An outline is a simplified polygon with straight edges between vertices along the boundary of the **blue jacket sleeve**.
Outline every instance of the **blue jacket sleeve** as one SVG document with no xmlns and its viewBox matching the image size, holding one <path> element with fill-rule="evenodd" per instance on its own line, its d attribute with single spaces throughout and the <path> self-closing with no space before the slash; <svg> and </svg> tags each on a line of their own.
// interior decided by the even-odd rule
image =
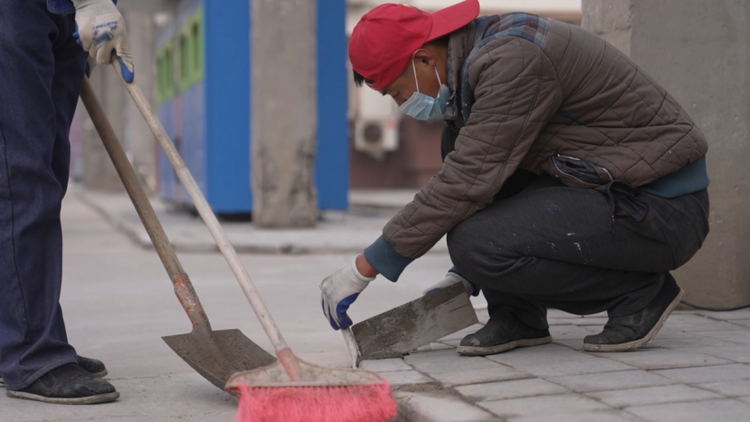
<svg viewBox="0 0 750 422">
<path fill-rule="evenodd" d="M 403 256 L 397 253 L 382 235 L 375 241 L 375 242 L 365 249 L 364 254 L 371 266 L 389 280 L 395 282 L 403 271 L 414 259 Z"/>
</svg>

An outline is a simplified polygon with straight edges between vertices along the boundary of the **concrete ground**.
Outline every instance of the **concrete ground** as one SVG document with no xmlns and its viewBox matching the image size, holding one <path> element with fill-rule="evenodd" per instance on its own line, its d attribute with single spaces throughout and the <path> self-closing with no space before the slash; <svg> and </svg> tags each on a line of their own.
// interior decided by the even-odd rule
<svg viewBox="0 0 750 422">
<path fill-rule="evenodd" d="M 478 327 L 451 335 L 401 359 L 363 362 L 363 366 L 382 373 L 396 387 L 403 421 L 667 421 L 750 421 L 750 310 L 723 313 L 680 311 L 673 315 L 650 346 L 631 353 L 597 354 L 581 351 L 583 336 L 600 331 L 606 319 L 602 314 L 583 318 L 550 310 L 553 343 L 488 357 L 459 357 L 453 349 L 462 336 Z M 109 379 L 123 395 L 116 403 L 90 406 L 48 405 L 0 396 L 0 422 L 82 421 L 132 422 L 137 421 L 233 421 L 237 402 L 196 374 L 158 337 L 189 332 L 190 326 L 154 251 L 145 247 L 136 216 L 124 195 L 105 195 L 74 188 L 64 203 L 65 265 L 62 302 L 70 339 L 81 355 L 102 359 L 109 366 Z M 225 223 L 229 236 L 244 252 L 241 257 L 286 338 L 297 354 L 313 363 L 343 367 L 350 361 L 342 337 L 329 327 L 320 310 L 318 283 L 324 277 L 347 263 L 354 253 L 376 238 L 390 211 L 360 206 L 352 213 L 329 213 L 317 230 L 279 232 L 258 231 L 246 223 Z M 169 212 L 157 202 L 157 208 L 216 330 L 236 327 L 268 351 L 271 347 L 222 257 L 210 245 L 198 219 Z M 419 296 L 422 289 L 440 279 L 451 265 L 443 244 L 409 266 L 397 284 L 380 278 L 358 298 L 349 315 L 357 322 Z M 481 299 L 476 301 L 481 322 L 487 319 Z M 367 194 L 357 199 L 366 205 Z"/>
</svg>

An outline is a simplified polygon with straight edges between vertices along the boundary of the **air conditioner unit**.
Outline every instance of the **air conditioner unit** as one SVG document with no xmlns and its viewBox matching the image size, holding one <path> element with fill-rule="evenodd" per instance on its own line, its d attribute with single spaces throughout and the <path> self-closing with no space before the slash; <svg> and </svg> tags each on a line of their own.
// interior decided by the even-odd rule
<svg viewBox="0 0 750 422">
<path fill-rule="evenodd" d="M 365 86 L 355 90 L 357 108 L 354 114 L 354 144 L 355 150 L 366 153 L 378 159 L 382 158 L 387 152 L 398 150 L 399 145 L 398 126 L 399 112 L 393 99 Z"/>
</svg>

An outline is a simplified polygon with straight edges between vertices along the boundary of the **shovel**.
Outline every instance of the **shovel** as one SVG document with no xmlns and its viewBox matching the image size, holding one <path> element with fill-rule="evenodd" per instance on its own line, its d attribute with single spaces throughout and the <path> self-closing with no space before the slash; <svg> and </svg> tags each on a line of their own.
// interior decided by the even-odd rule
<svg viewBox="0 0 750 422">
<path fill-rule="evenodd" d="M 261 348 L 236 329 L 216 331 L 212 330 L 207 316 L 192 285 L 162 227 L 117 137 L 93 90 L 88 78 L 84 78 L 81 94 L 81 98 L 130 197 L 174 286 L 175 292 L 193 326 L 192 333 L 163 337 L 164 341 L 186 362 L 201 375 L 217 387 L 224 389 L 227 381 L 233 373 L 255 369 L 275 362 L 276 358 Z"/>
</svg>

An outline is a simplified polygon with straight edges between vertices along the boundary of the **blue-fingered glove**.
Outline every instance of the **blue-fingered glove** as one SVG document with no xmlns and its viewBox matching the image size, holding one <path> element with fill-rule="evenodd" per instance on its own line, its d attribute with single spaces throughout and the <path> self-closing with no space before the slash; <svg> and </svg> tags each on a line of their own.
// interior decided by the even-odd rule
<svg viewBox="0 0 750 422">
<path fill-rule="evenodd" d="M 134 67 L 131 54 L 126 41 L 126 31 L 124 19 L 114 4 L 111 0 L 71 0 L 76 10 L 75 16 L 76 30 L 73 34 L 77 41 L 89 55 L 89 70 L 93 70 L 93 63 L 107 65 L 112 61 L 112 54 L 116 52 L 117 60 L 122 72 L 123 78 L 128 84 L 134 80 Z"/>
<path fill-rule="evenodd" d="M 476 296 L 478 295 L 480 290 L 473 285 L 469 281 L 458 274 L 454 272 L 448 272 L 443 280 L 429 287 L 423 291 L 423 295 L 427 295 L 435 292 L 443 288 L 445 288 L 457 283 L 462 283 L 465 289 L 469 295 Z"/>
<path fill-rule="evenodd" d="M 356 300 L 358 296 L 368 285 L 376 277 L 365 277 L 357 270 L 355 257 L 350 265 L 325 278 L 320 285 L 321 293 L 321 302 L 324 314 L 328 319 L 330 324 L 334 330 L 344 329 L 348 328 L 352 325 L 352 321 L 346 313 L 350 305 Z"/>
</svg>

